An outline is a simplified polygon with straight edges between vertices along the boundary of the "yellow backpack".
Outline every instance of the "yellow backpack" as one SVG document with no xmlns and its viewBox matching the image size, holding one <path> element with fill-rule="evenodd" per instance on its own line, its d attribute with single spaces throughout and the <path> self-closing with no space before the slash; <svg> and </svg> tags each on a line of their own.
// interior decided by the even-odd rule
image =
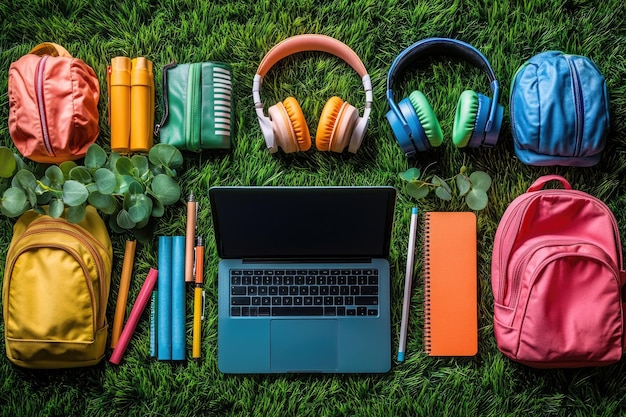
<svg viewBox="0 0 626 417">
<path fill-rule="evenodd" d="M 14 364 L 29 368 L 67 368 L 94 365 L 104 357 L 108 326 L 105 316 L 110 286 L 112 259 L 112 246 L 105 224 L 93 207 L 87 206 L 86 216 L 79 224 L 73 224 L 62 218 L 54 218 L 31 211 L 24 213 L 15 224 L 6 260 L 2 297 L 6 354 Z"/>
</svg>

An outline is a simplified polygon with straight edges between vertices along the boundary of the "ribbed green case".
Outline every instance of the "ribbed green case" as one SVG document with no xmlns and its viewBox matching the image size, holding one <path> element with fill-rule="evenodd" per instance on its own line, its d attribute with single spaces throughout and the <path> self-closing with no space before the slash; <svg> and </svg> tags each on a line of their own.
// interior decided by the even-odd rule
<svg viewBox="0 0 626 417">
<path fill-rule="evenodd" d="M 203 62 L 187 64 L 170 64 L 165 66 L 162 71 L 162 76 L 164 111 L 163 118 L 156 128 L 161 143 L 168 143 L 181 150 L 198 151 L 205 149 L 229 149 L 231 145 L 232 97 L 232 70 L 230 64 L 218 62 Z"/>
</svg>

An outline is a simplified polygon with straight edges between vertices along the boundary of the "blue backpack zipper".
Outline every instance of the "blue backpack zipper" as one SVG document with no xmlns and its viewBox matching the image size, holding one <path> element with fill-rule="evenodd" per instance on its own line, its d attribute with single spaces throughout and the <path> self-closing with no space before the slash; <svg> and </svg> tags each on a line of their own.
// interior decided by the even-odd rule
<svg viewBox="0 0 626 417">
<path fill-rule="evenodd" d="M 573 156 L 579 156 L 580 154 L 582 144 L 584 125 L 584 104 L 582 94 L 582 88 L 578 71 L 570 55 L 564 55 L 568 63 L 572 79 L 574 100 L 576 115 L 575 130 L 576 148 Z"/>
</svg>

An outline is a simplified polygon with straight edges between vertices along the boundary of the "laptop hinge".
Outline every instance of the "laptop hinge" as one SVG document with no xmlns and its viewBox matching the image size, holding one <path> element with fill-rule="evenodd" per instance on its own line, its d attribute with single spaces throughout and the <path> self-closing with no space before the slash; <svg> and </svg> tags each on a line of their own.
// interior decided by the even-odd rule
<svg viewBox="0 0 626 417">
<path fill-rule="evenodd" d="M 264 258 L 246 258 L 242 260 L 244 264 L 249 263 L 261 264 L 265 263 L 272 264 L 278 264 L 282 263 L 287 264 L 295 263 L 300 264 L 314 263 L 318 264 L 323 263 L 335 263 L 339 264 L 352 263 L 372 263 L 372 258 L 365 258 L 344 258 L 340 259 L 318 258 L 296 259 L 292 259 L 276 258 L 272 259 Z"/>
</svg>

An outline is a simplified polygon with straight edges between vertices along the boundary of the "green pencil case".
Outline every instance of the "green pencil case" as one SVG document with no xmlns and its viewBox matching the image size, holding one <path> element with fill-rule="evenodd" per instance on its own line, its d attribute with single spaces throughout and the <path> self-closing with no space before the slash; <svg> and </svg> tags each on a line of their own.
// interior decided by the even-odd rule
<svg viewBox="0 0 626 417">
<path fill-rule="evenodd" d="M 164 111 L 162 119 L 155 127 L 155 133 L 159 138 L 159 142 L 170 144 L 181 150 L 198 151 L 205 149 L 229 149 L 231 145 L 232 95 L 232 69 L 229 64 L 220 62 L 210 62 L 179 64 L 174 62 L 162 67 L 162 84 Z"/>
</svg>

